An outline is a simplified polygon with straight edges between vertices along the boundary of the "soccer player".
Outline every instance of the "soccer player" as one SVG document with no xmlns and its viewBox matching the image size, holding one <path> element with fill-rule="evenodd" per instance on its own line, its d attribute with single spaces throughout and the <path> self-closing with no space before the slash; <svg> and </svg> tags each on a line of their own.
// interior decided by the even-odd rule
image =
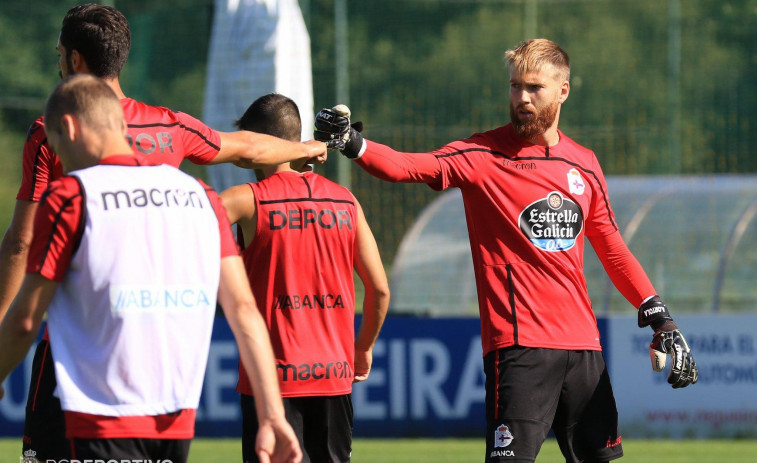
<svg viewBox="0 0 757 463">
<path fill-rule="evenodd" d="M 148 155 L 153 161 L 178 166 L 185 159 L 198 164 L 229 162 L 245 167 L 257 167 L 295 159 L 318 157 L 319 162 L 325 161 L 325 145 L 320 142 L 294 143 L 266 135 L 245 131 L 229 133 L 217 132 L 187 114 L 145 104 L 126 97 L 120 86 L 119 76 L 128 56 L 130 45 L 130 29 L 126 18 L 116 9 L 98 4 L 87 4 L 71 8 L 63 19 L 57 51 L 59 55 L 58 66 L 62 77 L 74 74 L 91 74 L 100 78 L 111 87 L 119 98 L 128 124 L 127 140 L 135 153 Z M 0 246 L 0 320 L 20 288 L 32 234 L 33 218 L 38 201 L 50 182 L 63 175 L 60 161 L 47 143 L 44 118 L 40 118 L 32 124 L 24 146 L 22 183 L 18 193 L 13 218 Z M 38 345 L 33 366 L 24 433 L 24 450 L 35 450 L 40 459 L 61 459 L 68 456 L 69 443 L 63 438 L 63 420 L 57 400 L 52 394 L 55 387 L 52 358 L 46 337 Z"/>
<path fill-rule="evenodd" d="M 372 351 L 388 308 L 389 294 L 387 279 L 375 240 L 358 201 L 348 190 L 310 171 L 301 173 L 299 167 L 288 162 L 256 172 L 260 182 L 233 186 L 220 194 L 231 223 L 238 223 L 237 241 L 244 248 L 242 255 L 257 304 L 266 322 L 272 342 L 287 419 L 294 428 L 302 448 L 305 462 L 350 462 L 353 416 L 351 399 L 352 383 L 368 379 L 372 361 Z M 297 106 L 290 98 L 276 94 L 268 94 L 253 102 L 238 123 L 239 127 L 296 141 L 301 137 L 301 121 Z M 255 393 L 247 379 L 244 365 L 240 365 L 240 377 L 237 389 L 240 393 L 243 419 L 243 460 L 247 463 L 258 461 L 254 452 L 254 438 L 257 428 Z M 353 268 L 364 284 L 363 317 L 357 338 L 354 332 L 355 298 Z"/>
<path fill-rule="evenodd" d="M 551 426 L 567 462 L 602 462 L 622 457 L 621 435 L 617 425 L 617 409 L 600 346 L 599 333 L 586 286 L 583 265 L 584 237 L 588 238 L 616 287 L 638 311 L 638 325 L 654 329 L 650 352 L 654 370 L 662 371 L 668 354 L 673 354 L 668 381 L 675 389 L 697 382 L 697 369 L 687 343 L 638 261 L 624 243 L 611 208 L 605 180 L 595 154 L 572 140 L 557 128 L 561 108 L 570 93 L 568 55 L 554 41 L 535 39 L 520 44 L 505 54 L 510 74 L 510 124 L 451 143 L 431 153 L 403 153 L 365 139 L 349 122 L 349 110 L 343 106 L 321 111 L 316 117 L 316 139 L 324 140 L 372 174 L 387 181 L 425 183 L 435 190 L 460 187 L 463 197 L 477 285 L 486 380 L 486 462 L 533 462 Z"/>
<path fill-rule="evenodd" d="M 126 125 L 118 97 L 104 82 L 90 75 L 68 77 L 52 92 L 45 109 L 47 137 L 69 173 L 50 184 L 36 211 L 34 236 L 23 285 L 0 328 L 0 382 L 21 362 L 36 336 L 45 313 L 49 315 L 49 338 L 56 355 L 57 390 L 65 413 L 67 435 L 71 440 L 73 459 L 159 459 L 185 463 L 194 431 L 195 410 L 199 404 L 217 297 L 236 338 L 258 405 L 260 428 L 255 448 L 262 460 L 299 461 L 301 455 L 294 432 L 286 421 L 275 375 L 271 345 L 253 297 L 221 201 L 212 189 L 173 167 L 155 163 L 151 158 L 133 154 L 126 140 Z"/>
</svg>

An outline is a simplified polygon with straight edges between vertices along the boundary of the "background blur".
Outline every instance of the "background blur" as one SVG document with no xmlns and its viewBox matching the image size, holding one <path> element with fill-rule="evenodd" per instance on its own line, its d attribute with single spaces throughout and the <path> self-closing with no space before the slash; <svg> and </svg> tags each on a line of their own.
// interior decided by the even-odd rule
<svg viewBox="0 0 757 463">
<path fill-rule="evenodd" d="M 586 273 L 624 426 L 639 435 L 654 437 L 754 437 L 757 432 L 757 284 L 757 158 L 753 155 L 757 134 L 757 0 L 299 0 L 310 36 L 315 109 L 347 102 L 369 138 L 405 151 L 429 151 L 453 140 L 509 123 L 508 73 L 502 61 L 505 50 L 528 38 L 547 37 L 561 44 L 572 57 L 571 96 L 562 108 L 561 129 L 571 138 L 595 151 L 608 178 L 610 195 L 623 235 L 684 328 L 700 368 L 700 384 L 675 393 L 648 368 L 648 333 L 637 329 L 633 310 L 612 287 L 587 246 Z M 392 185 L 372 178 L 334 153 L 320 172 L 350 187 L 362 204 L 392 278 L 393 311 L 472 317 L 463 320 L 389 317 L 375 350 L 372 378 L 354 389 L 356 435 L 479 435 L 483 405 L 483 383 L 470 254 L 458 191 L 437 193 L 422 185 Z M 54 0 L 3 0 L 0 4 L 0 230 L 8 228 L 21 175 L 21 152 L 27 129 L 42 112 L 46 96 L 58 81 L 55 47 L 62 17 L 77 2 Z M 132 50 L 121 81 L 127 96 L 201 116 L 214 5 L 212 0 L 109 0 L 131 21 Z M 198 426 L 199 435 L 232 435 L 239 432 L 238 398 L 235 393 L 237 349 L 225 324 L 216 323 Z M 18 435 L 23 420 L 29 357 L 0 404 L 0 434 Z M 202 167 L 187 165 L 182 168 L 202 178 L 207 175 Z M 645 399 L 652 393 L 657 400 L 650 409 Z"/>
<path fill-rule="evenodd" d="M 757 2 L 753 0 L 455 0 L 299 0 L 311 37 L 315 108 L 332 106 L 345 91 L 355 118 L 365 121 L 367 137 L 406 151 L 428 151 L 455 139 L 508 123 L 508 74 L 502 60 L 504 51 L 526 38 L 541 36 L 555 40 L 571 54 L 572 91 L 561 116 L 561 128 L 576 141 L 595 150 L 607 175 L 735 173 L 757 173 L 757 159 L 751 151 L 757 140 Z M 212 0 L 110 0 L 129 19 L 132 29 L 133 47 L 122 78 L 126 94 L 137 99 L 201 116 L 213 4 Z M 55 46 L 62 16 L 77 2 L 4 0 L 0 8 L 0 228 L 7 228 L 20 176 L 20 151 L 27 128 L 42 111 L 46 95 L 58 81 Z M 386 261 L 392 262 L 400 240 L 423 207 L 439 194 L 421 185 L 388 185 L 352 168 L 352 188 L 363 205 Z M 346 28 L 347 83 L 338 79 L 335 16 L 336 4 L 347 5 Z M 321 172 L 336 180 L 337 162 L 329 162 Z M 205 175 L 202 169 L 190 168 L 196 175 Z"/>
</svg>

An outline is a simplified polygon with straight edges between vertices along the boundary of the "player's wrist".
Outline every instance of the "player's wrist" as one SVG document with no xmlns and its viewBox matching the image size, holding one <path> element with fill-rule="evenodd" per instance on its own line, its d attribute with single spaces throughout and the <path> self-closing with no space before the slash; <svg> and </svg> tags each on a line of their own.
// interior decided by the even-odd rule
<svg viewBox="0 0 757 463">
<path fill-rule="evenodd" d="M 348 141 L 345 144 L 345 146 L 341 153 L 351 159 L 359 159 L 363 155 L 367 148 L 367 144 L 359 131 L 351 127 L 349 131 L 350 132 Z"/>
<path fill-rule="evenodd" d="M 677 326 L 673 320 L 666 305 L 659 296 L 655 295 L 642 303 L 638 310 L 638 327 L 644 327 L 649 326 L 655 331 L 671 331 L 677 329 Z"/>
</svg>

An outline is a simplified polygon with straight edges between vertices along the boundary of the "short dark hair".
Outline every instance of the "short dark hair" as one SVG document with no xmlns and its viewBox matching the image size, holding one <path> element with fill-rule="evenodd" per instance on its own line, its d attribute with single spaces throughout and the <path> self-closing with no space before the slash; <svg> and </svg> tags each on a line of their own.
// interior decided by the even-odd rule
<svg viewBox="0 0 757 463">
<path fill-rule="evenodd" d="M 69 114 L 75 116 L 88 126 L 98 131 L 115 130 L 120 130 L 123 123 L 123 112 L 118 98 L 115 93 L 104 81 L 91 75 L 83 74 L 76 74 L 65 78 L 53 91 L 47 101 L 45 109 L 45 120 L 46 130 L 60 133 L 62 129 L 61 122 L 62 115 Z"/>
<path fill-rule="evenodd" d="M 85 4 L 71 8 L 63 19 L 60 37 L 60 43 L 70 55 L 71 50 L 77 50 L 86 63 L 91 73 L 97 77 L 104 78 L 118 77 L 128 58 L 130 46 L 130 31 L 128 22 L 122 13 L 112 7 L 96 4 Z"/>
<path fill-rule="evenodd" d="M 288 97 L 275 93 L 270 93 L 259 98 L 253 102 L 240 119 L 234 123 L 240 129 L 271 135 L 291 141 L 301 141 L 302 131 L 300 114 L 296 103 Z"/>
</svg>

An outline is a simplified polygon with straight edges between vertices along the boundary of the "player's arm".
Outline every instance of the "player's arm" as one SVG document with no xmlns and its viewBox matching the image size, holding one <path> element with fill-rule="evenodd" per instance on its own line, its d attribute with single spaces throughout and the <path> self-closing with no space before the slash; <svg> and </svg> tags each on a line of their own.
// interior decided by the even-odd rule
<svg viewBox="0 0 757 463">
<path fill-rule="evenodd" d="M 327 155 L 326 144 L 318 141 L 312 140 L 305 142 L 292 142 L 264 134 L 247 131 L 238 131 L 236 132 L 219 132 L 221 143 L 219 152 L 209 163 L 214 164 L 225 162 L 230 162 L 240 167 L 252 169 L 277 165 L 283 163 L 305 159 L 309 162 L 325 163 Z"/>
<path fill-rule="evenodd" d="M 2 320 L 23 282 L 27 257 L 33 236 L 33 228 L 35 212 L 37 208 L 37 203 L 33 201 L 17 200 L 11 222 L 0 244 L 0 320 Z"/>
<path fill-rule="evenodd" d="M 6 378 L 10 373 L 22 360 L 35 339 L 40 327 L 44 315 L 66 270 L 73 252 L 77 227 L 81 213 L 81 197 L 78 182 L 59 180 L 51 185 L 36 208 L 32 227 L 35 231 L 25 268 L 26 276 L 20 289 L 0 327 L 0 381 Z"/>
<path fill-rule="evenodd" d="M 363 123 L 350 124 L 350 109 L 343 105 L 338 105 L 331 109 L 324 109 L 316 113 L 314 139 L 326 142 L 329 148 L 338 150 L 347 157 L 355 160 L 358 165 L 372 175 L 389 182 L 418 183 L 437 183 L 442 175 L 441 165 L 433 153 L 409 153 L 399 152 L 387 146 L 366 140 L 361 133 Z"/>
<path fill-rule="evenodd" d="M 355 259 L 355 268 L 365 288 L 365 294 L 363 302 L 363 315 L 359 331 L 355 341 L 355 383 L 368 379 L 372 363 L 372 351 L 387 313 L 390 297 L 390 291 L 384 268 L 375 239 L 367 222 L 360 204 L 356 200 L 357 212 L 357 233 Z"/>
<path fill-rule="evenodd" d="M 256 231 L 256 206 L 254 192 L 248 183 L 231 187 L 224 191 L 219 195 L 227 214 L 230 224 L 239 224 L 242 228 L 243 235 L 245 240 L 245 246 L 249 244 L 254 236 Z"/>
<path fill-rule="evenodd" d="M 258 420 L 260 425 L 256 440 L 256 452 L 262 463 L 270 461 L 296 463 L 301 461 L 302 455 L 296 435 L 286 419 L 282 402 L 273 352 L 265 323 L 258 309 L 248 281 L 243 262 L 236 250 L 228 219 L 221 200 L 214 190 L 200 181 L 203 185 L 217 217 L 221 242 L 221 263 L 218 301 L 231 328 L 238 346 L 241 361 L 249 377 L 256 405 Z"/>
<path fill-rule="evenodd" d="M 672 355 L 671 366 L 667 381 L 675 388 L 685 387 L 698 381 L 698 371 L 689 347 L 683 335 L 669 313 L 667 307 L 658 295 L 642 267 L 625 243 L 619 231 L 610 234 L 590 237 L 591 244 L 612 282 L 625 298 L 638 309 L 638 327 L 650 326 L 654 332 L 653 339 L 650 345 L 650 357 L 654 371 L 662 371 L 665 367 L 667 355 Z"/>
<path fill-rule="evenodd" d="M 23 147 L 22 158 L 22 177 L 11 222 L 0 244 L 0 321 L 2 319 L 20 288 L 24 278 L 26 262 L 32 240 L 34 219 L 39 199 L 51 181 L 61 174 L 59 161 L 47 143 L 42 118 L 31 124 Z"/>
<path fill-rule="evenodd" d="M 6 316 L 0 325 L 0 383 L 22 362 L 29 349 L 34 342 L 39 331 L 45 313 L 55 293 L 58 283 L 44 277 L 37 273 L 28 273 L 25 278 L 19 292 Z M 0 399 L 3 394 L 0 388 Z"/>
<path fill-rule="evenodd" d="M 627 246 L 620 233 L 617 229 L 615 232 L 601 236 L 590 236 L 589 239 L 606 272 L 617 289 L 635 307 L 639 307 L 644 300 L 656 294 L 655 289 L 641 265 Z"/>
<path fill-rule="evenodd" d="M 227 256 L 221 260 L 221 278 L 219 288 L 218 299 L 237 342 L 242 363 L 249 376 L 253 390 L 259 425 L 259 429 L 256 441 L 256 452 L 262 462 L 270 461 L 299 462 L 302 456 L 296 435 L 286 420 L 282 403 L 273 353 L 265 323 L 257 307 L 249 285 L 242 261 L 239 256 Z"/>
</svg>

